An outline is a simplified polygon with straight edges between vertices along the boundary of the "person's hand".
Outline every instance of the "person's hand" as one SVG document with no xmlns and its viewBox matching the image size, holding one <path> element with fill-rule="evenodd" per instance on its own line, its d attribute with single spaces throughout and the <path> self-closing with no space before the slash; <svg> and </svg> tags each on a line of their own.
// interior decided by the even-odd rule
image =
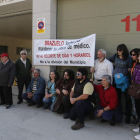
<svg viewBox="0 0 140 140">
<path fill-rule="evenodd" d="M 31 68 L 31 71 L 34 71 L 35 68 Z"/>
<path fill-rule="evenodd" d="M 58 89 L 56 89 L 56 93 L 59 94 L 60 94 L 60 90 Z"/>
<path fill-rule="evenodd" d="M 50 94 L 45 94 L 45 99 L 48 99 L 50 96 Z"/>
<path fill-rule="evenodd" d="M 76 101 L 75 98 L 70 98 L 70 100 L 71 104 L 75 104 Z"/>
<path fill-rule="evenodd" d="M 97 112 L 97 117 L 100 117 L 103 113 L 104 112 L 103 109 L 97 111 L 98 113 Z"/>
<path fill-rule="evenodd" d="M 93 79 L 90 79 L 90 80 L 94 85 L 94 83 Z"/>
<path fill-rule="evenodd" d="M 64 95 L 68 95 L 69 94 L 68 91 L 63 89 L 62 91 Z"/>
<path fill-rule="evenodd" d="M 31 98 L 31 94 L 33 93 L 29 92 L 27 94 L 28 96 L 26 97 Z"/>
<path fill-rule="evenodd" d="M 90 70 L 91 73 L 94 73 L 95 71 L 94 67 L 91 67 Z"/>
</svg>

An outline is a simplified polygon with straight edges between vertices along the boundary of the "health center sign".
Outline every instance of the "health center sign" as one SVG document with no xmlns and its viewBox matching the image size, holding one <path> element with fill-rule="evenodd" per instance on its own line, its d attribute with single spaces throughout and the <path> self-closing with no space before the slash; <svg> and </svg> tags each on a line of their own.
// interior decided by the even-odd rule
<svg viewBox="0 0 140 140">
<path fill-rule="evenodd" d="M 92 35 L 79 39 L 69 40 L 62 40 L 64 39 L 58 40 L 52 40 L 48 39 L 34 40 L 34 65 L 46 65 L 65 66 L 94 66 L 94 60 L 95 48 L 96 34 L 92 34 Z"/>
</svg>

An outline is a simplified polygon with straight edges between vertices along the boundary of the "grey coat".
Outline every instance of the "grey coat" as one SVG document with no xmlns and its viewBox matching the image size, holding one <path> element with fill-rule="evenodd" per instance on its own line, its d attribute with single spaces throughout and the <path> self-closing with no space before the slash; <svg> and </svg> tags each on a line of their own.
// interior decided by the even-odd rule
<svg viewBox="0 0 140 140">
<path fill-rule="evenodd" d="M 0 63 L 0 86 L 6 86 L 11 85 L 12 86 L 14 81 L 15 75 L 15 64 L 9 60 L 5 65 L 1 62 Z"/>
</svg>

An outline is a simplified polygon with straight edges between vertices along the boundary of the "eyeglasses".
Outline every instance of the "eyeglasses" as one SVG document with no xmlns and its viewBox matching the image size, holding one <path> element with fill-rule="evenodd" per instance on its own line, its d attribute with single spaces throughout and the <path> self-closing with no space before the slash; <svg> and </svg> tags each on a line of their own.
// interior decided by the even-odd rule
<svg viewBox="0 0 140 140">
<path fill-rule="evenodd" d="M 65 74 L 64 74 L 65 77 L 70 76 Z"/>
<path fill-rule="evenodd" d="M 137 54 L 131 54 L 131 56 L 135 56 Z"/>
<path fill-rule="evenodd" d="M 77 77 L 78 76 L 82 75 L 82 73 L 76 73 Z"/>
<path fill-rule="evenodd" d="M 21 53 L 21 55 L 26 55 L 26 53 Z"/>
<path fill-rule="evenodd" d="M 123 50 L 118 49 L 120 50 L 116 50 L 120 52 Z"/>
</svg>

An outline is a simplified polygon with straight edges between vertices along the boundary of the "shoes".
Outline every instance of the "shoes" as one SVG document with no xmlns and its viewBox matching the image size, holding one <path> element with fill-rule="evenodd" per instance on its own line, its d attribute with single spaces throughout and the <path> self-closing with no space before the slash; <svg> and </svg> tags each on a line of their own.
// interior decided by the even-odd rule
<svg viewBox="0 0 140 140">
<path fill-rule="evenodd" d="M 133 128 L 133 132 L 137 132 L 136 133 L 140 132 L 140 128 L 139 127 L 134 129 Z"/>
<path fill-rule="evenodd" d="M 140 140 L 140 134 L 133 137 L 137 140 Z"/>
<path fill-rule="evenodd" d="M 7 109 L 11 108 L 11 105 L 6 105 L 6 109 Z"/>
<path fill-rule="evenodd" d="M 127 118 L 126 116 L 125 122 L 126 124 L 130 124 L 130 118 Z"/>
<path fill-rule="evenodd" d="M 79 130 L 79 129 L 84 127 L 84 123 L 81 123 L 77 120 L 75 124 L 72 126 L 71 127 L 72 130 Z"/>
<path fill-rule="evenodd" d="M 20 100 L 16 103 L 19 104 L 20 104 L 24 101 L 22 100 Z"/>
<path fill-rule="evenodd" d="M 48 109 L 49 108 L 47 104 L 44 104 L 43 107 L 43 109 Z"/>
<path fill-rule="evenodd" d="M 63 117 L 64 119 L 68 119 L 69 117 L 69 113 L 65 113 Z"/>
<path fill-rule="evenodd" d="M 115 126 L 116 122 L 115 124 L 115 120 L 114 122 L 110 122 L 110 126 Z"/>
<path fill-rule="evenodd" d="M 133 119 L 131 123 L 132 126 L 134 126 L 138 124 L 139 120 L 137 119 Z"/>
<path fill-rule="evenodd" d="M 42 107 L 42 104 L 37 104 L 37 108 L 38 108 Z"/>
<path fill-rule="evenodd" d="M 104 123 L 107 121 L 103 119 L 102 118 L 101 122 Z"/>
<path fill-rule="evenodd" d="M 34 103 L 29 103 L 28 106 L 32 106 L 36 104 Z"/>
</svg>

